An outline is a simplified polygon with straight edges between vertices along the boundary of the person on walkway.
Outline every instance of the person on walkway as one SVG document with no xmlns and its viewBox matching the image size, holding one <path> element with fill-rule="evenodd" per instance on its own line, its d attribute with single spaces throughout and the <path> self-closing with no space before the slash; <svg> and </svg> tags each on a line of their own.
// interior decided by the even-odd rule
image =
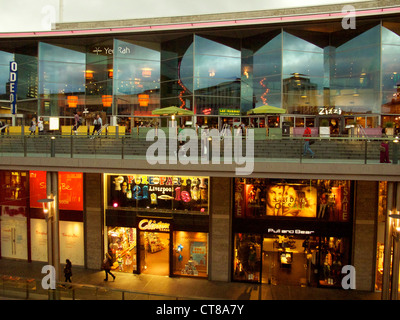
<svg viewBox="0 0 400 320">
<path fill-rule="evenodd" d="M 36 121 L 36 117 L 33 117 L 29 127 L 30 135 L 35 135 L 36 129 L 36 125 L 37 125 Z"/>
<path fill-rule="evenodd" d="M 108 253 L 107 252 L 105 258 L 103 262 L 103 266 L 102 266 L 105 272 L 105 277 L 104 281 L 108 281 L 108 274 L 109 274 L 113 277 L 113 281 L 115 281 L 116 276 L 111 273 L 112 259 L 111 255 Z"/>
<path fill-rule="evenodd" d="M 75 110 L 74 115 L 74 124 L 73 131 L 76 136 L 77 132 L 77 131 L 81 123 L 81 121 L 78 113 Z"/>
<path fill-rule="evenodd" d="M 95 133 L 95 131 L 98 135 L 99 133 L 99 131 L 102 127 L 102 120 L 99 114 L 96 114 L 96 116 L 93 125 L 94 123 L 94 128 L 92 134 L 93 136 Z"/>
<path fill-rule="evenodd" d="M 315 153 L 311 150 L 310 145 L 310 139 L 305 139 L 303 148 L 303 152 L 302 156 L 306 156 L 308 152 L 309 153 L 310 153 L 312 158 L 316 157 L 315 156 Z M 311 129 L 308 127 L 307 126 L 303 134 L 303 137 L 311 137 Z"/>
<path fill-rule="evenodd" d="M 44 122 L 43 117 L 40 117 L 37 123 L 38 129 L 39 136 L 40 135 L 44 134 Z"/>
<path fill-rule="evenodd" d="M 68 259 L 66 259 L 66 264 L 64 268 L 65 283 L 66 282 L 73 282 L 71 281 L 72 271 L 72 264 L 70 260 Z"/>
<path fill-rule="evenodd" d="M 389 159 L 389 146 L 387 142 L 386 141 L 382 141 L 380 147 L 380 163 L 391 163 L 391 161 Z"/>
</svg>

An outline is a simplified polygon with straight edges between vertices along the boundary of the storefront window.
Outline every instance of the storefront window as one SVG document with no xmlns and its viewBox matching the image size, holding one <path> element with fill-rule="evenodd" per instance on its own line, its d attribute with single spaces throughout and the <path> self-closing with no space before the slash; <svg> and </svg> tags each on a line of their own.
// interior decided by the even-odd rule
<svg viewBox="0 0 400 320">
<path fill-rule="evenodd" d="M 108 199 L 107 206 L 115 208 L 133 208 L 150 211 L 167 212 L 171 212 L 208 214 L 208 178 L 204 177 L 174 176 L 121 175 L 106 175 L 106 180 L 108 187 Z"/>
<path fill-rule="evenodd" d="M 235 217 L 240 218 L 294 217 L 303 218 L 311 218 L 328 221 L 340 221 L 345 222 L 350 221 L 350 199 L 351 186 L 349 181 L 331 180 L 299 180 L 285 181 L 269 179 L 243 178 L 236 178 L 235 183 Z"/>
<path fill-rule="evenodd" d="M 1 256 L 3 257 L 19 259 L 28 259 L 27 219 L 27 189 L 28 176 L 27 172 L 15 171 L 0 171 L 0 183 L 1 189 L 0 196 L 1 210 L 0 214 L 1 238 Z"/>
<path fill-rule="evenodd" d="M 107 235 L 108 237 L 108 249 L 113 253 L 114 263 L 112 269 L 124 272 L 131 272 L 136 271 L 137 267 L 137 247 L 136 243 L 137 239 L 136 234 L 136 228 L 112 227 L 108 227 Z"/>
<path fill-rule="evenodd" d="M 208 273 L 208 233 L 192 232 L 177 231 L 174 232 L 173 272 L 174 275 L 192 276 L 201 277 L 207 277 Z"/>
<path fill-rule="evenodd" d="M 233 279 L 235 280 L 260 282 L 261 258 L 261 235 L 248 234 L 236 233 L 234 241 L 234 266 Z"/>
<path fill-rule="evenodd" d="M 376 268 L 375 284 L 375 288 L 378 292 L 382 290 L 383 272 L 384 254 L 385 232 L 386 219 L 387 209 L 387 182 L 382 180 L 379 184 L 378 207 L 377 235 Z"/>
</svg>

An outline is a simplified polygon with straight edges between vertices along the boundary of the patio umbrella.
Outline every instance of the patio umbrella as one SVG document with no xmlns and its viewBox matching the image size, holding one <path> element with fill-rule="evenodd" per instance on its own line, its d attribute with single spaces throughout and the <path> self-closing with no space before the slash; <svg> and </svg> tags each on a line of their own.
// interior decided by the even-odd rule
<svg viewBox="0 0 400 320">
<path fill-rule="evenodd" d="M 281 108 L 268 105 L 264 105 L 259 107 L 258 107 L 248 111 L 247 114 L 282 114 L 286 113 L 286 110 Z"/>
<path fill-rule="evenodd" d="M 194 115 L 193 111 L 180 108 L 175 106 L 170 106 L 172 107 L 167 107 L 153 110 L 152 113 L 154 115 L 164 115 L 168 116 L 173 115 L 186 115 L 191 116 L 189 115 Z"/>
</svg>

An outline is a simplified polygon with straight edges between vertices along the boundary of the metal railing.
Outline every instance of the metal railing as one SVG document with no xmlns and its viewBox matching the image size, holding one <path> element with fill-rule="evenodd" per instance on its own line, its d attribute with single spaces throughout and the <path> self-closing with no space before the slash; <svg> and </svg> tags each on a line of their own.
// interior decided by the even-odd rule
<svg viewBox="0 0 400 320">
<path fill-rule="evenodd" d="M 202 300 L 206 299 L 211 300 L 211 298 L 197 297 L 187 297 L 176 295 L 169 295 L 154 293 L 127 290 L 84 284 L 57 282 L 55 289 L 43 289 L 41 283 L 42 280 L 4 275 L 0 277 L 0 297 L 8 299 L 35 300 Z"/>
<path fill-rule="evenodd" d="M 146 159 L 148 148 L 157 141 L 146 141 L 146 135 L 132 134 L 134 135 L 101 135 L 97 136 L 87 135 L 0 135 L 0 156 L 39 157 L 82 158 L 125 159 Z M 398 163 L 398 141 L 393 137 L 385 138 L 363 137 L 313 137 L 307 138 L 316 142 L 310 147 L 315 153 L 315 162 L 328 161 L 337 162 L 380 163 L 380 142 L 386 142 L 389 146 L 389 158 L 394 165 Z M 242 155 L 246 157 L 246 145 L 252 142 L 255 161 L 280 161 L 284 159 L 295 162 L 301 162 L 310 158 L 309 156 L 302 156 L 305 137 L 256 137 L 251 142 L 242 137 Z M 188 153 L 188 159 L 196 158 L 199 164 L 204 157 L 214 160 L 218 152 L 220 160 L 236 158 L 233 136 L 231 140 L 224 137 L 211 137 L 205 142 L 202 136 L 198 136 L 197 153 L 195 155 Z M 176 151 L 181 156 L 177 141 L 167 136 L 165 141 L 165 156 L 167 160 L 175 156 Z"/>
</svg>

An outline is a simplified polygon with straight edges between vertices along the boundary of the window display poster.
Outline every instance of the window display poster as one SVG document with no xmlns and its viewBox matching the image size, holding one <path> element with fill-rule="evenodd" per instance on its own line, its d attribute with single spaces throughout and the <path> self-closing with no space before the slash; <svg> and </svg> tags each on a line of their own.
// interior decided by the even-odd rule
<svg viewBox="0 0 400 320">
<path fill-rule="evenodd" d="M 38 200 L 47 198 L 46 183 L 46 171 L 30 171 L 29 173 L 30 181 L 29 179 L 30 193 L 30 207 L 33 208 L 42 208 L 42 204 L 38 202 Z"/>
<path fill-rule="evenodd" d="M 150 209 L 181 210 L 194 211 L 208 214 L 208 190 L 209 180 L 207 177 L 187 176 L 167 176 L 145 175 L 108 175 L 108 182 L 109 186 L 108 201 L 109 206 L 114 206 L 114 202 L 120 207 L 133 207 Z"/>
<path fill-rule="evenodd" d="M 70 210 L 83 211 L 83 174 L 74 172 L 59 172 L 59 210 Z"/>
<path fill-rule="evenodd" d="M 59 172 L 59 209 L 64 210 L 83 211 L 83 174 L 74 172 Z M 46 187 L 47 183 L 46 178 L 46 171 L 30 171 L 29 173 L 30 181 L 29 179 L 30 187 L 30 208 L 40 208 L 43 206 L 38 201 L 38 200 L 47 198 L 47 192 Z"/>
<path fill-rule="evenodd" d="M 203 266 L 205 265 L 207 260 L 206 259 L 207 249 L 206 242 L 191 242 L 190 247 L 190 256 L 199 266 Z"/>
<path fill-rule="evenodd" d="M 306 217 L 316 218 L 317 202 L 317 190 L 314 186 L 299 184 L 272 184 L 267 187 L 266 202 L 266 214 L 272 216 L 283 216 Z"/>
<path fill-rule="evenodd" d="M 27 219 L 25 216 L 25 207 L 7 206 L 3 206 L 1 213 L 1 253 L 2 257 L 20 259 L 27 260 Z"/>
<path fill-rule="evenodd" d="M 1 188 L 0 197 L 0 203 L 6 203 L 7 205 L 18 206 L 26 206 L 28 194 L 27 193 L 27 180 L 28 176 L 27 172 L 23 171 L 0 171 L 0 184 Z"/>
<path fill-rule="evenodd" d="M 31 257 L 33 261 L 39 261 L 44 262 L 48 261 L 47 250 L 47 224 L 45 220 L 41 219 L 30 219 L 31 229 Z"/>
<path fill-rule="evenodd" d="M 84 235 L 83 223 L 79 222 L 60 221 L 60 230 L 59 228 L 60 236 L 60 263 L 65 263 L 66 259 L 69 259 L 73 265 L 77 265 L 84 266 L 84 240 L 83 233 Z"/>
</svg>

